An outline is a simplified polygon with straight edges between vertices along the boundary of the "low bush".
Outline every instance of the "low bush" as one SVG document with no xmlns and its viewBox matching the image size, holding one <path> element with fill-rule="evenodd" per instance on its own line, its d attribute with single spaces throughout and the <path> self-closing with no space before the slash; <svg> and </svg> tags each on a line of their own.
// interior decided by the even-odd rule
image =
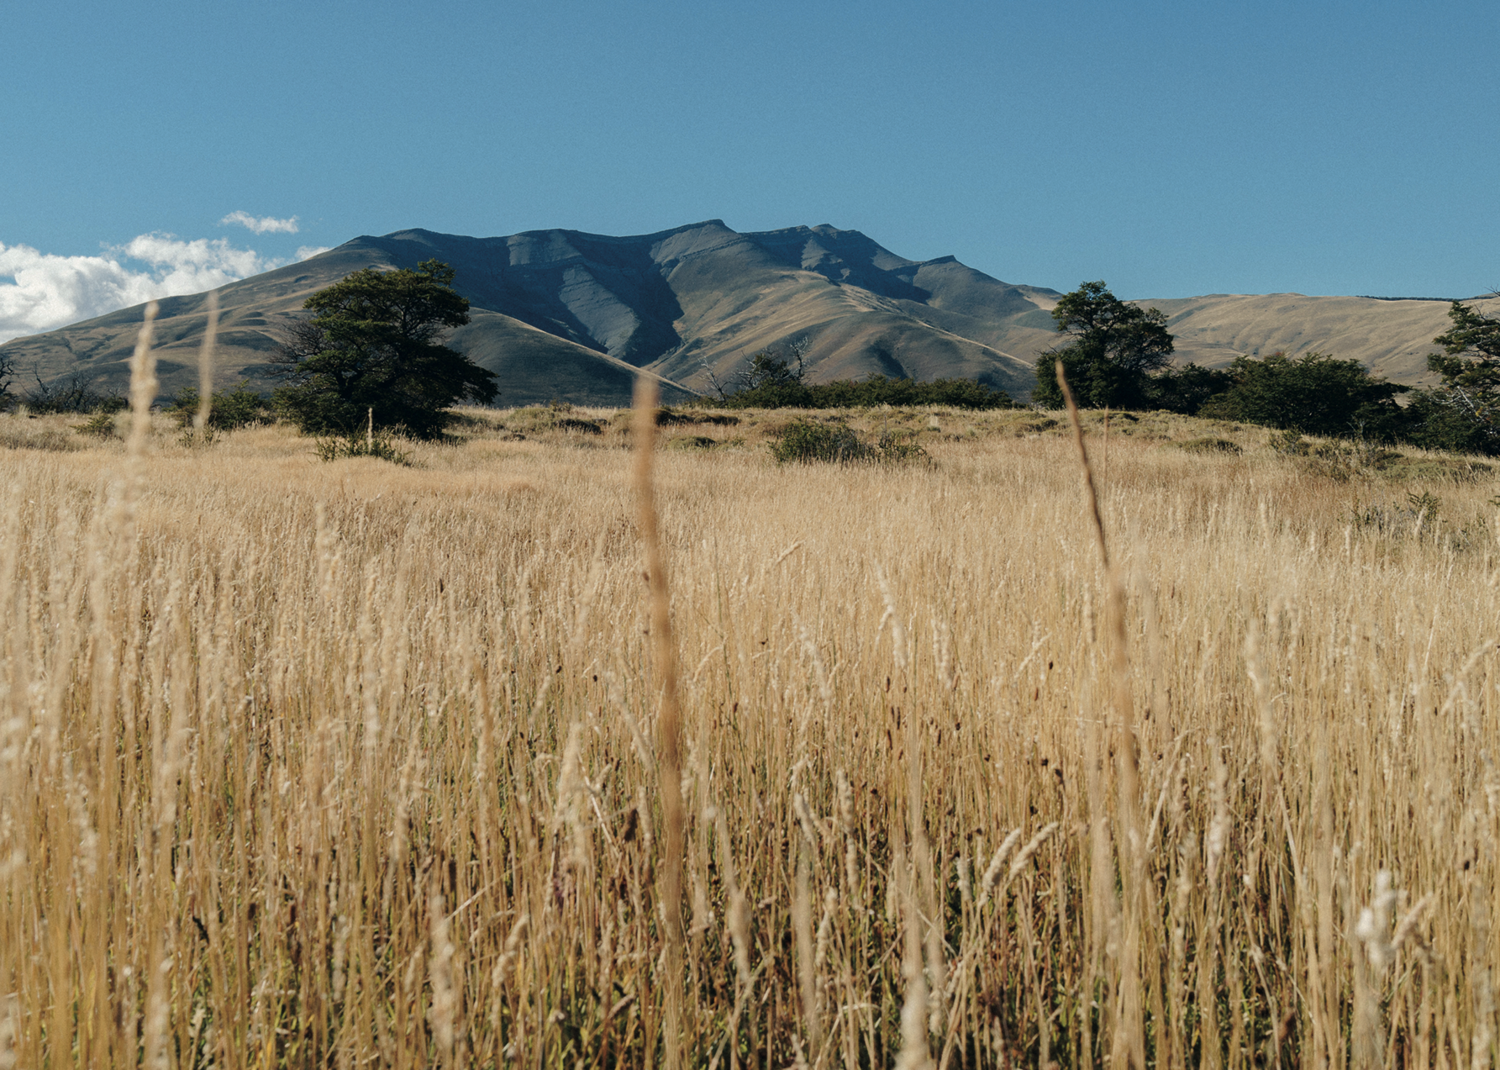
<svg viewBox="0 0 1500 1070">
<path fill-rule="evenodd" d="M 569 417 L 563 417 L 556 420 L 554 427 L 558 430 L 575 432 L 594 435 L 602 434 L 602 425 L 597 421 L 589 419 Z"/>
<path fill-rule="evenodd" d="M 740 417 L 724 414 L 687 411 L 677 411 L 670 408 L 660 408 L 656 414 L 656 422 L 658 426 L 675 426 L 705 424 L 717 426 L 737 426 L 740 422 Z"/>
<path fill-rule="evenodd" d="M 373 435 L 318 439 L 315 445 L 316 452 L 321 460 L 329 462 L 345 458 L 370 457 L 409 467 L 411 463 L 409 454 L 397 447 L 389 435 Z"/>
<path fill-rule="evenodd" d="M 119 437 L 115 411 L 101 411 L 96 413 L 84 423 L 74 426 L 74 431 L 82 435 L 106 439 Z"/>
<path fill-rule="evenodd" d="M 829 424 L 800 420 L 792 423 L 777 433 L 771 445 L 772 456 L 779 463 L 833 463 L 846 464 L 859 462 L 902 463 L 926 460 L 929 456 L 914 440 L 909 432 L 885 432 L 875 444 L 864 443 L 845 423 Z"/>
<path fill-rule="evenodd" d="M 897 463 L 924 462 L 930 459 L 928 453 L 916 441 L 914 436 L 907 432 L 891 431 L 882 433 L 874 447 L 872 459 L 885 463 Z"/>
<path fill-rule="evenodd" d="M 215 431 L 224 431 L 273 422 L 274 417 L 272 406 L 268 399 L 251 389 L 247 381 L 242 381 L 231 390 L 213 391 L 210 400 L 210 412 L 207 423 L 208 428 Z M 199 409 L 202 397 L 196 388 L 189 387 L 179 392 L 165 412 L 173 418 L 181 430 L 191 427 Z"/>
<path fill-rule="evenodd" d="M 1276 452 L 1295 456 L 1304 456 L 1308 454 L 1311 448 L 1300 432 L 1294 429 L 1287 429 L 1271 436 L 1269 443 L 1272 449 Z"/>
<path fill-rule="evenodd" d="M 848 426 L 843 424 L 824 424 L 806 421 L 796 421 L 777 434 L 771 445 L 772 456 L 779 463 L 847 463 L 866 459 L 868 449 Z"/>
<path fill-rule="evenodd" d="M 1228 453 L 1237 454 L 1242 452 L 1242 448 L 1232 441 L 1217 437 L 1207 436 L 1174 443 L 1176 447 L 1184 451 L 1200 453 Z"/>
</svg>

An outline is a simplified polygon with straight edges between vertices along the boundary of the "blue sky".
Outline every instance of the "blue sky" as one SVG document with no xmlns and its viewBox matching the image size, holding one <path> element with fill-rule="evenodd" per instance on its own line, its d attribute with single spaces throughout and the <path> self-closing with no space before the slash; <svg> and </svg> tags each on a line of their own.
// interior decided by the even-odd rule
<svg viewBox="0 0 1500 1070">
<path fill-rule="evenodd" d="M 4 24 L 5 105 L 0 114 L 0 338 L 36 331 L 166 292 L 203 289 L 356 237 L 413 227 L 484 236 L 548 227 L 637 235 L 714 217 L 741 231 L 824 223 L 863 231 L 898 254 L 919 260 L 948 254 L 1006 281 L 1068 289 L 1101 277 L 1122 297 L 1172 297 L 1217 292 L 1469 296 L 1500 286 L 1500 79 L 1500 16 L 1492 2 L 981 2 L 580 0 L 398 3 L 381 0 L 239 0 L 233 4 L 7 0 Z"/>
</svg>

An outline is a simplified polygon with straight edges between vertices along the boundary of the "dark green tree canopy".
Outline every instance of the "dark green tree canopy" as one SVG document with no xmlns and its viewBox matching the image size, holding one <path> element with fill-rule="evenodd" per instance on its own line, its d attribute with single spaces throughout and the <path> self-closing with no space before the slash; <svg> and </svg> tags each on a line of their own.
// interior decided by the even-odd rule
<svg viewBox="0 0 1500 1070">
<path fill-rule="evenodd" d="M 1165 368 L 1148 381 L 1148 402 L 1150 408 L 1190 415 L 1197 414 L 1211 399 L 1228 390 L 1234 385 L 1233 376 L 1227 370 L 1206 368 L 1200 365 L 1188 363 L 1183 365 Z"/>
<path fill-rule="evenodd" d="M 1170 365 L 1173 348 L 1173 336 L 1167 331 L 1165 314 L 1156 309 L 1145 310 L 1116 298 L 1102 281 L 1086 282 L 1060 300 L 1052 313 L 1058 331 L 1072 336 L 1070 342 L 1041 356 L 1036 365 L 1037 383 L 1032 402 L 1048 407 L 1060 407 L 1063 399 L 1056 381 L 1055 363 L 1061 361 L 1076 401 L 1085 408 L 1146 408 L 1151 406 L 1150 375 Z"/>
<path fill-rule="evenodd" d="M 385 270 L 363 269 L 310 297 L 304 305 L 315 316 L 296 325 L 275 360 L 289 384 L 276 392 L 277 407 L 309 434 L 353 434 L 365 427 L 368 413 L 378 428 L 401 428 L 418 438 L 439 436 L 451 417 L 445 410 L 461 400 L 487 403 L 497 397 L 494 375 L 440 342 L 448 330 L 469 323 L 469 302 L 452 289 L 455 271 L 444 263 L 429 259 L 414 269 Z"/>
<path fill-rule="evenodd" d="M 1470 353 L 1478 355 L 1472 359 L 1485 361 L 1492 365 L 1500 363 L 1500 317 L 1487 316 L 1468 305 L 1456 300 L 1450 305 L 1449 316 L 1453 324 L 1449 331 L 1435 338 L 1434 342 L 1445 347 L 1446 354 L 1451 355 Z M 1443 359 L 1434 354 L 1435 359 Z"/>
<path fill-rule="evenodd" d="M 1198 415 L 1239 421 L 1329 437 L 1360 437 L 1386 441 L 1402 436 L 1405 418 L 1394 396 L 1410 389 L 1374 376 L 1357 360 L 1336 358 L 1327 353 L 1309 352 L 1295 358 L 1279 352 L 1261 359 L 1241 356 L 1228 369 L 1234 385 L 1204 403 Z"/>
<path fill-rule="evenodd" d="M 1500 317 L 1487 316 L 1461 301 L 1453 301 L 1448 313 L 1453 327 L 1433 340 L 1444 347 L 1444 353 L 1431 353 L 1427 359 L 1428 368 L 1442 377 L 1437 389 L 1421 392 L 1413 402 L 1426 413 L 1431 432 L 1428 446 L 1488 453 L 1500 452 Z"/>
</svg>

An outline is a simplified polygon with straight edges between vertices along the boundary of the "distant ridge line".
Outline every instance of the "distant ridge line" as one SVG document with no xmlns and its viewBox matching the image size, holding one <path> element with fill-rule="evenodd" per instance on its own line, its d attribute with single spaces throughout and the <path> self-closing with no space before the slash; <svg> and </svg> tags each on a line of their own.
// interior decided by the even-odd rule
<svg viewBox="0 0 1500 1070">
<path fill-rule="evenodd" d="M 950 254 L 919 261 L 900 256 L 859 231 L 825 224 L 740 232 L 717 217 L 630 237 L 556 226 L 482 238 L 415 227 L 360 237 L 301 261 L 221 287 L 216 372 L 220 387 L 247 379 L 257 391 L 275 387 L 272 360 L 289 327 L 305 317 L 306 298 L 358 270 L 412 268 L 435 257 L 456 269 L 456 289 L 470 302 L 471 322 L 453 331 L 446 343 L 496 375 L 507 405 L 541 404 L 553 399 L 581 405 L 629 405 L 639 371 L 662 379 L 664 401 L 678 402 L 733 381 L 757 352 L 798 352 L 811 383 L 885 375 L 915 379 L 970 378 L 1024 399 L 1035 384 L 1034 361 L 1059 343 L 1053 311 L 1063 294 L 1049 288 L 1009 283 L 963 264 Z M 1433 339 L 1449 328 L 1445 297 L 1279 295 L 1212 294 L 1140 301 L 1161 307 L 1176 337 L 1176 362 L 1225 368 L 1238 357 L 1266 352 L 1316 350 L 1354 359 L 1396 383 L 1424 383 Z M 98 391 L 124 390 L 144 306 L 134 306 L 0 345 L 0 358 L 53 383 L 77 376 Z M 158 376 L 165 397 L 197 384 L 198 346 L 207 321 L 206 293 L 165 299 L 156 320 Z M 1500 295 L 1470 299 L 1487 312 L 1500 305 Z"/>
</svg>

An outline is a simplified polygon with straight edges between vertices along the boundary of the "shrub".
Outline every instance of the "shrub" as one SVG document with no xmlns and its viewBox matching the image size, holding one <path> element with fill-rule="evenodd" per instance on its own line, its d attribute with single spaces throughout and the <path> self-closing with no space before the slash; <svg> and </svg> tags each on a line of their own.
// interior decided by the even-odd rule
<svg viewBox="0 0 1500 1070">
<path fill-rule="evenodd" d="M 602 434 L 602 428 L 599 422 L 590 419 L 569 417 L 563 417 L 556 420 L 554 425 L 557 430 L 578 432 L 586 434 L 597 435 Z"/>
<path fill-rule="evenodd" d="M 319 439 L 314 446 L 320 459 L 329 462 L 344 458 L 372 457 L 403 466 L 411 466 L 410 455 L 397 447 L 390 436 L 382 434 Z"/>
<path fill-rule="evenodd" d="M 75 425 L 73 429 L 80 434 L 105 439 L 118 437 L 116 422 L 116 411 L 101 411 L 94 414 L 83 424 Z"/>
<path fill-rule="evenodd" d="M 1207 436 L 1175 443 L 1176 447 L 1187 452 L 1208 453 L 1228 453 L 1237 454 L 1242 452 L 1241 447 L 1232 441 L 1217 437 Z"/>
<path fill-rule="evenodd" d="M 710 372 L 710 379 L 719 397 L 703 399 L 702 404 L 733 408 L 805 408 L 809 409 L 933 405 L 979 410 L 1019 407 L 1005 392 L 974 380 L 954 378 L 926 382 L 876 375 L 864 380 L 840 380 L 819 384 L 807 383 L 804 356 L 809 346 L 806 339 L 799 339 L 782 355 L 769 350 L 755 354 L 746 369 L 733 378 L 738 389 L 728 393 Z M 662 409 L 657 422 L 686 422 L 686 416 Z"/>
<path fill-rule="evenodd" d="M 659 426 L 676 426 L 698 424 L 708 424 L 718 426 L 737 426 L 740 422 L 740 417 L 714 413 L 690 412 L 681 412 L 665 407 L 657 410 L 655 423 Z"/>
<path fill-rule="evenodd" d="M 1474 402 L 1474 395 L 1458 387 L 1445 385 L 1437 388 L 1414 390 L 1405 411 L 1409 426 L 1404 438 L 1413 444 L 1430 450 L 1493 455 L 1500 452 L 1500 435 L 1487 417 L 1494 415 L 1480 402 Z"/>
<path fill-rule="evenodd" d="M 1271 436 L 1270 443 L 1272 449 L 1279 453 L 1300 456 L 1304 456 L 1308 454 L 1311 447 L 1298 430 L 1288 429 Z"/>
<path fill-rule="evenodd" d="M 873 459 L 886 463 L 905 463 L 929 460 L 929 456 L 909 432 L 889 431 L 883 433 L 875 445 Z"/>
<path fill-rule="evenodd" d="M 836 463 L 845 464 L 859 462 L 904 463 L 928 459 L 928 455 L 907 432 L 885 432 L 873 446 L 861 441 L 851 428 L 842 423 L 826 424 L 799 420 L 782 429 L 771 444 L 772 457 L 779 463 Z"/>
<path fill-rule="evenodd" d="M 861 442 L 852 430 L 843 424 L 824 424 L 806 421 L 796 421 L 781 431 L 771 445 L 772 456 L 779 464 L 820 462 L 847 463 L 865 459 L 870 449 Z"/>
<path fill-rule="evenodd" d="M 270 401 L 251 389 L 247 381 L 242 381 L 231 390 L 213 392 L 210 399 L 210 411 L 207 427 L 218 432 L 272 422 L 274 418 Z M 184 429 L 191 427 L 200 406 L 201 396 L 196 388 L 189 387 L 181 391 L 165 411 L 175 420 L 179 428 Z"/>
</svg>

